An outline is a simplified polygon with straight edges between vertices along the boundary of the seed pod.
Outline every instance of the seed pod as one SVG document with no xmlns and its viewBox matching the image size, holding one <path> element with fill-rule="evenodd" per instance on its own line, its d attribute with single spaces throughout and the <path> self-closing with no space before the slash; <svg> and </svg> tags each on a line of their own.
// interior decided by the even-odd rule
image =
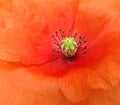
<svg viewBox="0 0 120 105">
<path fill-rule="evenodd" d="M 71 57 L 75 56 L 75 55 L 77 51 L 77 43 L 75 39 L 71 37 L 67 37 L 63 39 L 60 44 L 60 47 L 63 54 L 64 55 L 67 57 Z"/>
</svg>

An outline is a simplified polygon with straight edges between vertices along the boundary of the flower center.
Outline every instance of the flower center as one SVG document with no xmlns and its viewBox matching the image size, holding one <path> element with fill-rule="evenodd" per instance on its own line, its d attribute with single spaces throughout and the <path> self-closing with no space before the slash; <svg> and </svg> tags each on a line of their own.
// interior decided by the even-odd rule
<svg viewBox="0 0 120 105">
<path fill-rule="evenodd" d="M 86 48 L 87 50 L 85 37 L 81 36 L 80 37 L 77 33 L 71 34 L 70 32 L 70 35 L 65 35 L 64 30 L 63 32 L 60 28 L 60 30 L 55 32 L 55 35 L 52 35 L 54 42 L 53 40 L 54 48 L 52 49 L 53 53 L 53 56 L 57 56 L 59 58 L 61 54 L 68 58 L 71 58 L 75 56 L 81 57 L 83 58 L 86 53 Z"/>
<path fill-rule="evenodd" d="M 62 40 L 60 43 L 60 47 L 63 54 L 64 55 L 67 57 L 72 57 L 76 54 L 77 50 L 77 43 L 75 39 L 71 37 L 67 37 L 63 39 Z"/>
</svg>

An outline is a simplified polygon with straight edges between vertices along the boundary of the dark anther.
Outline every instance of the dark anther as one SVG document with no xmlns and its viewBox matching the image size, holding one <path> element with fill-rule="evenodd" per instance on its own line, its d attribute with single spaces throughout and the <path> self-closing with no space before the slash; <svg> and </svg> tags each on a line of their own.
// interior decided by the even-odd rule
<svg viewBox="0 0 120 105">
<path fill-rule="evenodd" d="M 56 36 L 58 36 L 58 32 L 56 30 Z"/>
<path fill-rule="evenodd" d="M 54 37 L 54 35 L 51 36 Z"/>
<path fill-rule="evenodd" d="M 54 42 L 55 45 L 59 46 L 59 44 Z"/>
<path fill-rule="evenodd" d="M 80 40 L 78 43 L 78 45 L 82 43 Z"/>
<path fill-rule="evenodd" d="M 85 46 L 84 49 L 87 49 L 87 46 Z"/>
<path fill-rule="evenodd" d="M 82 36 L 78 37 L 81 39 L 82 39 Z"/>
<path fill-rule="evenodd" d="M 77 36 L 79 34 L 75 33 L 74 35 Z"/>
<path fill-rule="evenodd" d="M 78 34 L 76 32 L 73 36 L 73 38 L 76 38 Z"/>
<path fill-rule="evenodd" d="M 58 30 L 61 31 L 62 31 L 62 29 Z"/>
</svg>

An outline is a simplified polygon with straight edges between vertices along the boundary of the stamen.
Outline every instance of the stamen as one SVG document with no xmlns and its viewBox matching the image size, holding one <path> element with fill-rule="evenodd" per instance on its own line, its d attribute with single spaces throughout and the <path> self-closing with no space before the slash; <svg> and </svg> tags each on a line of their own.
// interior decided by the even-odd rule
<svg viewBox="0 0 120 105">
<path fill-rule="evenodd" d="M 72 36 L 75 38 L 76 38 L 78 34 L 76 33 Z"/>
<path fill-rule="evenodd" d="M 61 40 L 58 34 L 58 32 L 56 32 L 56 35 L 59 41 Z"/>
<path fill-rule="evenodd" d="M 69 32 L 69 35 L 67 36 L 72 37 L 72 30 L 71 29 L 67 32 Z"/>
<path fill-rule="evenodd" d="M 60 44 L 59 43 L 55 37 L 56 36 L 52 35 L 53 39 L 55 40 L 56 44 Z"/>
<path fill-rule="evenodd" d="M 86 45 L 85 47 L 81 48 L 83 47 L 77 49 L 79 49 L 79 51 L 83 51 L 83 50 L 87 49 Z"/>
<path fill-rule="evenodd" d="M 54 37 L 54 35 L 52 36 L 55 42 L 52 42 L 58 47 L 54 49 L 53 52 L 53 53 L 60 54 L 62 53 L 65 57 L 70 58 L 74 57 L 76 54 L 76 52 L 78 56 L 80 55 L 81 57 L 85 57 L 83 56 L 87 53 L 86 49 L 87 49 L 85 37 L 81 36 L 78 36 L 77 32 L 76 34 L 75 32 L 72 36 L 71 30 L 69 30 L 70 34 L 65 36 L 69 36 L 67 37 L 64 36 L 64 32 L 61 28 L 58 32 L 57 30 Z"/>
<path fill-rule="evenodd" d="M 59 46 L 59 44 L 54 42 L 55 45 Z"/>
<path fill-rule="evenodd" d="M 64 30 L 63 32 L 60 28 L 60 32 L 63 39 L 64 37 Z"/>
</svg>

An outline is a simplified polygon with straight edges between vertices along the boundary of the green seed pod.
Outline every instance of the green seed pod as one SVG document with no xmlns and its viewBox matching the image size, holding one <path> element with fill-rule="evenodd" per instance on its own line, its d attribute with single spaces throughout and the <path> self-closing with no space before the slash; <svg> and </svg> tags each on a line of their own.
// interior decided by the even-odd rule
<svg viewBox="0 0 120 105">
<path fill-rule="evenodd" d="M 75 39 L 71 37 L 67 37 L 63 39 L 60 44 L 61 50 L 64 56 L 65 55 L 67 57 L 71 57 L 75 56 L 75 55 L 77 51 L 77 43 Z"/>
</svg>

